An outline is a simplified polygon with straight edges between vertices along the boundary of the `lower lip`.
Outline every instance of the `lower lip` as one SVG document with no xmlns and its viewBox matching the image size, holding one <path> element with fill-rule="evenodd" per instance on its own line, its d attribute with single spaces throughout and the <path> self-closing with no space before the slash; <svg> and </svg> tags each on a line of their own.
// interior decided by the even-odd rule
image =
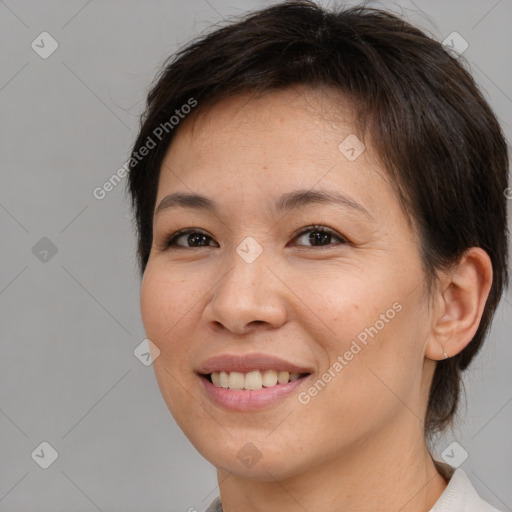
<svg viewBox="0 0 512 512">
<path fill-rule="evenodd" d="M 307 376 L 290 382 L 256 390 L 232 390 L 227 388 L 217 387 L 206 378 L 201 376 L 199 377 L 207 395 L 215 403 L 229 410 L 238 411 L 245 411 L 258 410 L 273 405 L 281 399 L 291 394 L 311 376 L 311 374 Z"/>
</svg>

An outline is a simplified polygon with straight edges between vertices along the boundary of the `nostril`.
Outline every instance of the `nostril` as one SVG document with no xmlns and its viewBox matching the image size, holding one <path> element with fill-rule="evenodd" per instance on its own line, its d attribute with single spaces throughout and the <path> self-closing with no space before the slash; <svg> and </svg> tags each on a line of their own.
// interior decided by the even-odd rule
<svg viewBox="0 0 512 512">
<path fill-rule="evenodd" d="M 259 325 L 265 323 L 265 322 L 260 320 L 256 320 L 251 322 L 250 323 L 249 325 L 253 324 L 255 325 Z"/>
</svg>

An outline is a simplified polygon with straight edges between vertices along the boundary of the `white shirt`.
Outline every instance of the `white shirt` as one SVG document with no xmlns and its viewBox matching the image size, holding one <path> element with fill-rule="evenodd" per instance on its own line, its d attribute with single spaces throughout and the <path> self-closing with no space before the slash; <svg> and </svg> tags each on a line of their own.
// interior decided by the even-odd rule
<svg viewBox="0 0 512 512">
<path fill-rule="evenodd" d="M 431 512 L 499 512 L 498 510 L 480 498 L 476 490 L 463 470 L 459 468 L 455 469 L 449 465 L 435 460 L 435 464 L 439 472 L 449 481 L 447 486 L 444 491 L 430 511 Z"/>
<path fill-rule="evenodd" d="M 481 499 L 464 471 L 459 468 L 455 469 L 447 464 L 435 460 L 435 465 L 440 472 L 448 481 L 448 485 L 433 507 L 429 512 L 501 512 Z M 223 512 L 221 504 L 220 497 L 216 497 L 206 510 L 205 512 Z"/>
</svg>

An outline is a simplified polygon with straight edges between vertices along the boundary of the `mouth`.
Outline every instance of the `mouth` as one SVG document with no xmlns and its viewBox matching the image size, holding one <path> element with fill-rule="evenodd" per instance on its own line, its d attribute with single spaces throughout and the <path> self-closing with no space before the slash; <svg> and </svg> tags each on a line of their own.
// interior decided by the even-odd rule
<svg viewBox="0 0 512 512">
<path fill-rule="evenodd" d="M 252 353 L 236 354 L 232 353 L 215 356 L 203 362 L 196 370 L 206 397 L 215 405 L 229 411 L 255 411 L 276 406 L 283 401 L 286 397 L 290 398 L 298 388 L 306 385 L 305 381 L 310 380 L 315 369 L 296 364 L 276 356 L 262 353 Z"/>
<path fill-rule="evenodd" d="M 213 404 L 225 411 L 236 412 L 245 412 L 267 410 L 282 404 L 285 398 L 291 398 L 297 395 L 299 387 L 308 386 L 308 382 L 314 377 L 311 373 L 290 373 L 286 371 L 265 370 L 264 372 L 254 370 L 246 373 L 238 372 L 215 372 L 199 375 L 205 395 Z"/>
<path fill-rule="evenodd" d="M 222 371 L 217 371 L 206 374 L 200 374 L 200 376 L 210 382 L 214 387 L 232 390 L 238 390 L 253 391 L 281 386 L 304 378 L 312 374 L 308 372 L 302 373 L 295 372 L 291 373 L 285 370 L 263 369 L 246 372 L 230 371 L 232 372 Z"/>
</svg>

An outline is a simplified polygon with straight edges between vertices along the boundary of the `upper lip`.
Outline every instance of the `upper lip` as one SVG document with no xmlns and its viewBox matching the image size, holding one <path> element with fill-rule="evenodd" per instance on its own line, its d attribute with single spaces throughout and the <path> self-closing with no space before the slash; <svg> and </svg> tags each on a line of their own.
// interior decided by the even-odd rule
<svg viewBox="0 0 512 512">
<path fill-rule="evenodd" d="M 197 369 L 197 372 L 205 375 L 214 372 L 226 371 L 227 372 L 233 371 L 246 372 L 257 370 L 268 370 L 287 371 L 290 373 L 312 373 L 311 368 L 303 367 L 278 357 L 260 353 L 250 353 L 248 354 L 226 354 L 212 357 L 203 362 Z"/>
</svg>

